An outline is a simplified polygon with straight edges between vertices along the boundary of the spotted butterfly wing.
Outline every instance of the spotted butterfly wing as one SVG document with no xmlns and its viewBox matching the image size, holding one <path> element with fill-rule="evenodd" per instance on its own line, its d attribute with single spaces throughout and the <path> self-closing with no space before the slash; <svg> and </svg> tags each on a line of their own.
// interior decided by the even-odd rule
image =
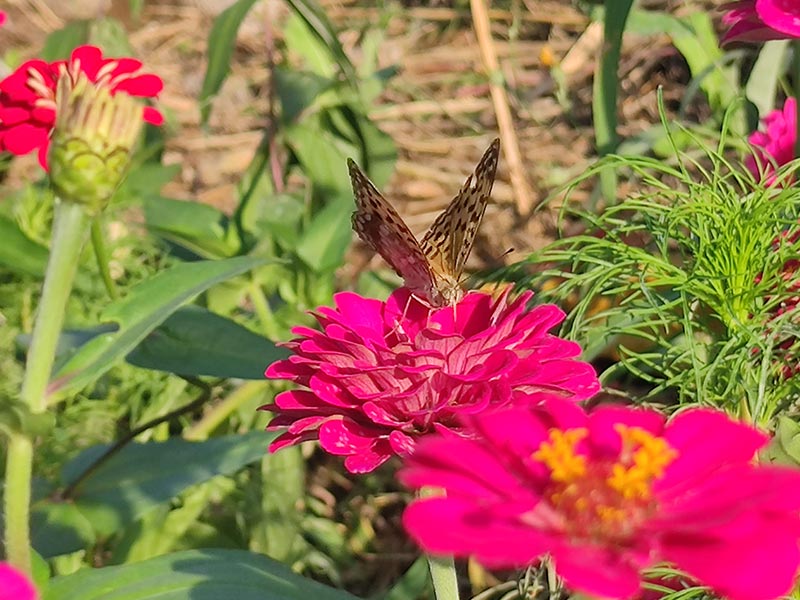
<svg viewBox="0 0 800 600">
<path fill-rule="evenodd" d="M 435 273 L 456 281 L 460 279 L 472 248 L 490 196 L 496 174 L 500 148 L 500 139 L 495 139 L 486 151 L 478 164 L 444 212 L 439 215 L 419 244 Z"/>
<path fill-rule="evenodd" d="M 348 167 L 354 193 L 356 209 L 352 217 L 353 228 L 360 238 L 381 255 L 397 274 L 403 278 L 406 286 L 412 291 L 430 300 L 436 289 L 433 273 L 426 257 L 415 237 L 397 212 L 381 194 L 366 176 L 352 160 L 348 160 Z"/>
</svg>

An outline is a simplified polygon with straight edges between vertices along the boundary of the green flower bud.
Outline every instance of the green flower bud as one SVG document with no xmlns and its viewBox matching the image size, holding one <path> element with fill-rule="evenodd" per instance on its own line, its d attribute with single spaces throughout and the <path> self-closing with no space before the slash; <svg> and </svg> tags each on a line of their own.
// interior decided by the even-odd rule
<svg viewBox="0 0 800 600">
<path fill-rule="evenodd" d="M 125 93 L 112 94 L 107 86 L 94 84 L 82 73 L 72 76 L 64 72 L 57 82 L 56 97 L 56 118 L 49 155 L 51 185 L 62 200 L 82 204 L 92 216 L 103 210 L 121 181 L 130 162 L 131 152 L 142 126 L 143 107 L 137 100 Z"/>
</svg>

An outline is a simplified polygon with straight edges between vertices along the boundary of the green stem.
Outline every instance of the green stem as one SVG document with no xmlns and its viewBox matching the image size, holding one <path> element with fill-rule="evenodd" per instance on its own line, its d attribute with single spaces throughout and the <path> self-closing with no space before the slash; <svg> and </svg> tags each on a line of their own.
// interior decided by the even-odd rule
<svg viewBox="0 0 800 600">
<path fill-rule="evenodd" d="M 453 556 L 436 556 L 426 555 L 428 563 L 436 600 L 459 600 L 457 578 Z M 444 491 L 440 489 L 429 487 L 424 487 L 418 491 L 418 496 L 421 498 L 444 495 Z"/>
<path fill-rule="evenodd" d="M 45 393 L 54 361 L 57 343 L 64 319 L 66 306 L 82 249 L 87 237 L 89 218 L 80 205 L 57 201 L 56 205 L 51 246 L 41 298 L 37 310 L 20 397 L 33 414 L 42 413 L 47 409 Z M 15 433 L 10 436 L 6 461 L 6 473 L 4 505 L 5 541 L 8 561 L 23 572 L 30 573 L 31 565 L 29 519 L 33 449 L 33 441 L 24 433 Z"/>
<path fill-rule="evenodd" d="M 184 431 L 182 437 L 187 440 L 194 441 L 200 441 L 204 440 L 235 411 L 244 404 L 251 401 L 258 395 L 263 394 L 268 382 L 262 381 L 251 381 L 242 385 L 229 394 L 226 398 L 212 407 L 197 421 Z"/>
<path fill-rule="evenodd" d="M 612 153 L 618 148 L 617 123 L 618 72 L 622 40 L 625 25 L 634 0 L 605 0 L 603 47 L 596 66 L 593 88 L 593 115 L 595 136 L 598 156 L 602 157 Z M 613 202 L 616 197 L 617 178 L 614 170 L 609 167 L 600 171 L 600 180 L 601 192 L 607 202 Z"/>
<path fill-rule="evenodd" d="M 427 558 L 436 600 L 458 600 L 458 586 L 453 557 L 438 557 L 428 556 Z"/>
<path fill-rule="evenodd" d="M 111 299 L 113 300 L 117 299 L 119 295 L 115 284 L 110 274 L 109 265 L 110 259 L 104 237 L 101 222 L 101 216 L 97 216 L 92 222 L 91 229 L 91 240 L 98 268 L 105 287 Z"/>
</svg>

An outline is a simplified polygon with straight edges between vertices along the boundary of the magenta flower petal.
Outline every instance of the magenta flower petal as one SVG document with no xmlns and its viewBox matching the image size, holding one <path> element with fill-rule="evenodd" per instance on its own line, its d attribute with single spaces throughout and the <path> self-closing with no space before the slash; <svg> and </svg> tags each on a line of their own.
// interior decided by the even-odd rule
<svg viewBox="0 0 800 600">
<path fill-rule="evenodd" d="M 774 110 L 761 120 L 766 127 L 766 131 L 756 131 L 749 136 L 748 140 L 753 149 L 753 154 L 745 159 L 745 165 L 756 177 L 762 179 L 765 183 L 770 184 L 775 181 L 777 170 L 794 159 L 794 147 L 797 134 L 796 125 L 796 100 L 790 96 L 785 102 L 782 110 Z"/>
<path fill-rule="evenodd" d="M 740 0 L 723 5 L 727 11 L 723 18 L 723 23 L 729 27 L 722 40 L 723 45 L 736 42 L 759 42 L 777 39 L 787 39 L 800 38 L 800 7 L 795 0 Z"/>
<path fill-rule="evenodd" d="M 591 546 L 584 546 L 579 549 L 565 548 L 560 552 L 556 551 L 552 554 L 558 573 L 564 580 L 568 588 L 581 590 L 598 598 L 631 598 L 639 591 L 641 584 L 641 565 L 628 561 L 621 561 L 615 552 Z"/>
<path fill-rule="evenodd" d="M 0 600 L 37 600 L 39 596 L 33 583 L 30 579 L 7 563 L 0 561 Z"/>
<path fill-rule="evenodd" d="M 416 499 L 402 519 L 408 532 L 426 551 L 474 557 L 491 567 L 518 568 L 549 554 L 568 587 L 591 596 L 624 599 L 636 595 L 644 570 L 661 563 L 671 564 L 730 600 L 770 600 L 789 592 L 800 565 L 800 470 L 753 463 L 753 455 L 768 441 L 765 435 L 716 411 L 705 409 L 686 410 L 668 422 L 656 411 L 605 405 L 587 413 L 573 403 L 554 396 L 538 406 L 510 408 L 466 420 L 469 437 L 421 440 L 400 474 L 400 480 L 413 488 L 424 486 L 442 489 L 446 497 Z"/>
<path fill-rule="evenodd" d="M 792 0 L 756 0 L 756 4 L 755 9 L 758 16 L 768 27 L 789 37 L 794 38 L 800 38 L 800 4 Z"/>
<path fill-rule="evenodd" d="M 315 425 L 322 447 L 333 454 L 354 457 L 346 465 L 358 464 L 359 470 L 386 460 L 390 455 L 411 453 L 417 440 L 433 433 L 461 433 L 463 417 L 513 405 L 527 406 L 540 402 L 544 393 L 578 401 L 593 396 L 600 388 L 592 366 L 575 359 L 581 350 L 577 345 L 547 333 L 565 317 L 558 308 L 545 306 L 527 310 L 532 293 L 526 292 L 512 300 L 507 292 L 497 299 L 482 293 L 469 293 L 456 305 L 433 309 L 410 295 L 403 287 L 383 302 L 347 292 L 335 295 L 335 308 L 320 307 L 315 315 L 323 331 L 296 327 L 297 338 L 285 345 L 294 354 L 267 367 L 266 377 L 292 380 L 304 393 L 298 396 L 280 394 L 273 405 L 261 407 L 276 414 L 270 429 L 286 427 L 294 419 L 307 419 L 315 413 L 320 417 Z M 288 438 L 281 436 L 271 447 L 284 446 Z M 355 456 L 362 452 L 370 455 L 361 463 Z"/>
</svg>

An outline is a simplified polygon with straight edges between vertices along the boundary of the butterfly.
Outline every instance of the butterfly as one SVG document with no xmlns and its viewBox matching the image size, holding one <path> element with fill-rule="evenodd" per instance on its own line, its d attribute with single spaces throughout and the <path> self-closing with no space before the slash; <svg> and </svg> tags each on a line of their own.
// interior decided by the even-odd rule
<svg viewBox="0 0 800 600">
<path fill-rule="evenodd" d="M 467 179 L 455 197 L 435 221 L 419 242 L 395 210 L 353 161 L 348 159 L 348 166 L 357 208 L 352 217 L 353 228 L 360 238 L 381 255 L 397 274 L 401 276 L 411 292 L 436 307 L 456 304 L 464 296 L 460 281 L 468 257 L 470 253 L 494 183 L 500 150 L 500 141 L 496 138 L 485 152 L 474 171 Z"/>
</svg>

